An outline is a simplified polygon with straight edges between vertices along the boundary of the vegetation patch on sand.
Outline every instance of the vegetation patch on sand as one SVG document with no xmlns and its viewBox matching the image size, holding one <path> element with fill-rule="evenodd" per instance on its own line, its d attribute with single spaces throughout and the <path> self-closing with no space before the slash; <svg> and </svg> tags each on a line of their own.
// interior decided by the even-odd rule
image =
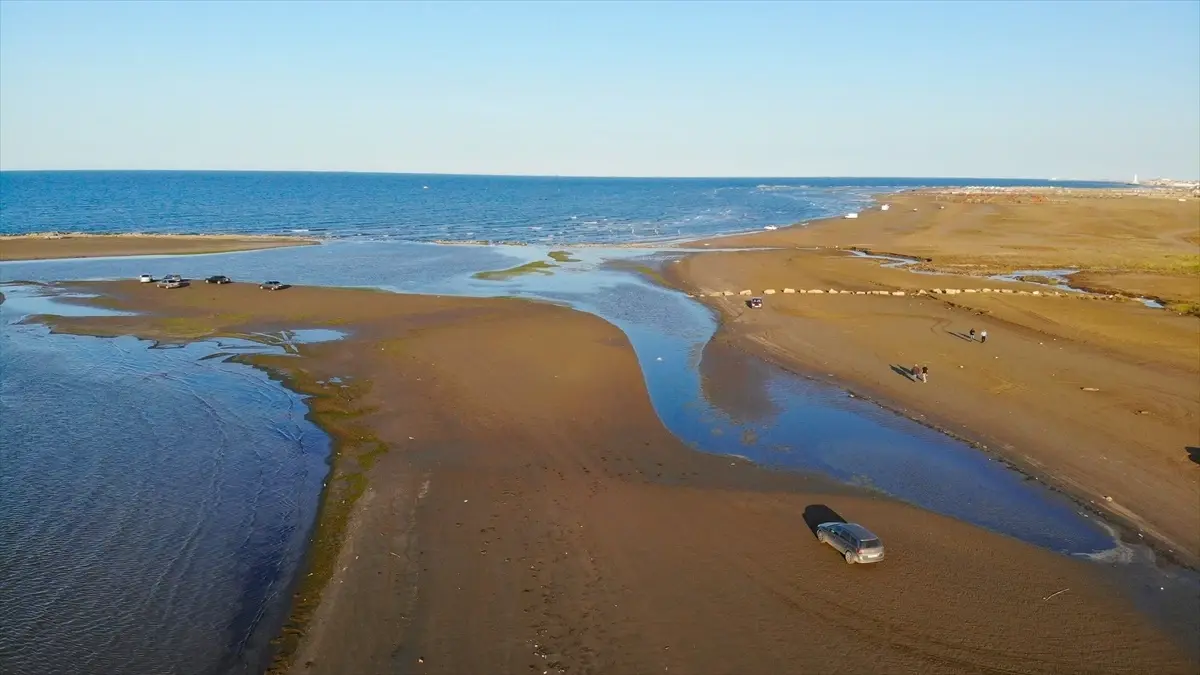
<svg viewBox="0 0 1200 675">
<path fill-rule="evenodd" d="M 1185 314 L 1190 313 L 1188 307 L 1200 306 L 1200 273 L 1190 273 L 1168 274 L 1146 271 L 1087 271 L 1071 275 L 1071 285 L 1092 292 L 1155 299 L 1169 309 Z"/>
<path fill-rule="evenodd" d="M 549 252 L 548 256 L 557 262 L 562 263 L 580 262 L 580 260 L 572 257 L 572 255 L 569 251 L 561 250 Z"/>
<path fill-rule="evenodd" d="M 289 358 L 272 355 L 235 356 L 237 361 L 260 367 L 291 390 L 308 396 L 309 413 L 305 416 L 325 431 L 331 438 L 330 472 L 320 501 L 314 529 L 311 534 L 305 562 L 297 572 L 289 613 L 278 635 L 272 640 L 273 658 L 267 673 L 283 673 L 287 672 L 325 589 L 335 570 L 338 557 L 356 503 L 368 486 L 367 473 L 376 459 L 389 449 L 360 418 L 374 411 L 362 405 L 362 400 L 372 383 L 360 381 L 348 384 L 320 383 L 316 377 L 293 365 Z"/>
<path fill-rule="evenodd" d="M 535 273 L 542 274 L 553 274 L 551 270 L 558 266 L 544 261 L 534 261 L 514 267 L 502 270 L 484 271 L 473 274 L 472 277 L 476 279 L 498 281 L 511 279 L 522 275 Z"/>
</svg>

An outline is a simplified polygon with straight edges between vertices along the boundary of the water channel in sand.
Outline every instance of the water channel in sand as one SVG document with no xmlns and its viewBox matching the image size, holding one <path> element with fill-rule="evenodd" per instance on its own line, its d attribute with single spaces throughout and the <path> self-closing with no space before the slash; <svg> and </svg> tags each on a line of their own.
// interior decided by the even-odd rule
<svg viewBox="0 0 1200 675">
<path fill-rule="evenodd" d="M 0 428 L 0 442 L 17 468 L 2 479 L 26 481 L 56 462 L 72 469 L 4 508 L 20 514 L 4 541 L 87 562 L 84 571 L 40 565 L 36 585 L 0 566 L 0 605 L 55 598 L 36 612 L 11 618 L 0 636 L 0 667 L 15 645 L 50 655 L 75 598 L 86 607 L 134 607 L 120 617 L 122 641 L 112 627 L 86 612 L 70 630 L 81 644 L 124 663 L 171 663 L 179 673 L 228 670 L 228 649 L 238 648 L 247 670 L 261 647 L 244 628 L 251 617 L 263 625 L 277 621 L 283 598 L 271 597 L 294 571 L 323 477 L 327 441 L 303 419 L 302 401 L 254 370 L 201 357 L 226 349 L 211 342 L 158 351 L 137 340 L 49 336 L 37 326 L 4 326 L 4 412 L 20 407 L 25 424 Z M 486 296 L 514 295 L 558 302 L 597 314 L 624 329 L 635 347 L 655 409 L 669 430 L 700 451 L 742 456 L 769 466 L 818 472 L 1063 553 L 1127 562 L 1150 559 L 1146 550 L 1117 544 L 1111 530 L 1063 498 L 966 445 L 831 387 L 751 361 L 736 365 L 737 394 L 705 388 L 700 356 L 716 325 L 710 311 L 690 299 L 602 263 L 647 255 L 647 250 L 583 248 L 548 274 L 529 274 L 498 282 L 471 278 L 474 273 L 548 259 L 546 249 L 348 242 L 309 247 L 219 255 L 25 262 L 0 264 L 0 280 L 44 281 L 119 278 L 176 273 L 192 278 L 224 273 L 241 282 L 281 279 L 287 283 L 381 288 L 401 292 Z M 81 539 L 66 553 L 60 536 L 44 541 L 27 535 L 58 522 L 88 522 L 93 539 Z M 37 299 L 8 288 L 5 316 L 47 311 Z M 208 629 L 181 629 L 181 639 L 164 652 L 164 620 Z M 1155 584 L 1193 584 L 1191 576 L 1158 576 L 1141 582 L 1142 595 Z M 82 472 L 69 458 L 94 445 L 89 460 L 108 469 Z M 111 406 L 95 404 L 104 397 L 133 397 L 118 408 L 138 415 L 113 414 Z M 71 671 L 62 660 L 12 672 Z M 200 601 L 198 588 L 213 588 L 220 602 Z M 253 502 L 255 515 L 221 510 Z M 77 411 L 103 419 L 103 424 L 82 425 Z M 181 373 L 146 387 L 154 373 Z M 195 475 L 216 476 L 205 493 Z M 0 561 L 29 552 L 0 549 Z M 125 582 L 111 588 L 112 574 Z"/>
</svg>

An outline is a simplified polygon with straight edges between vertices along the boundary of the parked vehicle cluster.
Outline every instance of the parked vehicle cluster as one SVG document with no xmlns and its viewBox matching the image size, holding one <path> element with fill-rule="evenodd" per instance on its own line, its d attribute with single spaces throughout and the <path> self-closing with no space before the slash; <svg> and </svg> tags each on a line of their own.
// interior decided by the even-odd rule
<svg viewBox="0 0 1200 675">
<path fill-rule="evenodd" d="M 168 289 L 181 288 L 190 285 L 190 280 L 184 278 L 178 274 L 168 274 L 156 280 L 152 274 L 141 274 L 138 278 L 139 283 L 156 283 L 158 287 Z M 277 280 L 269 280 L 259 284 L 259 289 L 275 291 L 289 288 L 289 286 Z M 223 285 L 233 283 L 230 277 L 223 275 L 212 275 L 203 280 L 207 284 Z"/>
</svg>

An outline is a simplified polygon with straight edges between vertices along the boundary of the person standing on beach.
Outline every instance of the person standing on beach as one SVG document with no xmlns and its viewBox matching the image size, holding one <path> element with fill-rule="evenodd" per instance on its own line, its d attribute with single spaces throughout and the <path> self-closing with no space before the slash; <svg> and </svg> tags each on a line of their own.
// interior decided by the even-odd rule
<svg viewBox="0 0 1200 675">
<path fill-rule="evenodd" d="M 928 366 L 921 366 L 921 373 L 920 378 L 923 383 L 927 383 L 928 379 Z"/>
<path fill-rule="evenodd" d="M 970 328 L 969 334 L 971 341 L 974 341 L 976 337 L 976 331 L 973 327 L 971 330 Z"/>
<path fill-rule="evenodd" d="M 918 365 L 914 365 L 911 370 L 912 378 L 915 381 L 920 379 L 921 375 L 921 367 Z"/>
<path fill-rule="evenodd" d="M 980 339 L 981 343 L 986 343 L 987 339 L 987 330 L 983 330 L 980 335 Z"/>
</svg>

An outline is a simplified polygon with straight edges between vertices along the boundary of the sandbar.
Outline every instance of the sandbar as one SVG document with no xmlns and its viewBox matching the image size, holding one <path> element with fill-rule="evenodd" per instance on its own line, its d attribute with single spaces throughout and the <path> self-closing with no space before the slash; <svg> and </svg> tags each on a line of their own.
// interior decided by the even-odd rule
<svg viewBox="0 0 1200 675">
<path fill-rule="evenodd" d="M 292 236 L 196 235 L 94 234 L 73 233 L 69 234 L 44 233 L 38 234 L 0 236 L 0 261 L 152 255 L 181 255 L 232 252 L 319 244 L 318 240 Z"/>
<path fill-rule="evenodd" d="M 539 260 L 526 263 L 508 269 L 483 271 L 475 273 L 471 276 L 476 279 L 498 281 L 508 280 L 528 274 L 552 274 L 556 264 Z"/>
<path fill-rule="evenodd" d="M 1058 292 L 1053 285 L 999 282 L 982 275 L 1026 269 L 1080 268 L 1083 285 L 1126 295 L 1152 295 L 1185 304 L 1200 275 L 1190 267 L 1197 259 L 1198 202 L 1144 196 L 1060 195 L 1034 200 L 1041 193 L 955 194 L 917 192 L 886 196 L 889 212 L 875 208 L 854 219 L 836 219 L 769 232 L 712 240 L 711 245 L 775 249 L 694 254 L 663 269 L 671 284 L 699 296 L 718 311 L 723 323 L 718 337 L 790 370 L 833 381 L 905 415 L 971 441 L 1127 526 L 1127 536 L 1152 542 L 1162 554 L 1191 567 L 1200 562 L 1200 319 L 1186 312 L 1150 309 L 1135 301 Z M 778 290 L 783 288 L 905 292 L 903 296 L 779 293 L 767 296 L 763 310 L 749 310 L 741 295 L 709 297 L 712 290 Z M 904 269 L 883 267 L 879 261 L 850 257 L 854 247 L 915 257 L 923 262 Z M 930 367 L 930 382 L 919 384 L 903 373 L 918 364 Z M 956 295 L 913 295 L 933 287 L 962 289 Z M 989 332 L 987 345 L 969 338 L 970 329 Z M 960 274 L 920 274 L 919 270 Z"/>
<path fill-rule="evenodd" d="M 466 299 L 305 287 L 270 293 L 240 284 L 161 291 L 129 282 L 85 283 L 103 305 L 141 311 L 140 316 L 45 318 L 56 331 L 174 340 L 282 329 L 330 327 L 350 333 L 340 341 L 298 346 L 300 356 L 254 356 L 248 360 L 279 375 L 287 385 L 310 395 L 313 418 L 333 435 L 337 449 L 310 560 L 315 580 L 298 588 L 293 619 L 282 633 L 275 673 L 795 673 L 874 672 L 1193 673 L 1196 663 L 1138 613 L 1097 567 L 873 494 L 800 474 L 765 470 L 743 460 L 691 451 L 665 429 L 653 410 L 635 354 L 622 331 L 596 317 L 556 306 L 513 299 Z M 810 525 L 838 516 L 867 523 L 886 540 L 889 559 L 875 566 L 850 565 L 814 540 Z M 705 375 L 720 380 L 720 367 Z"/>
</svg>

